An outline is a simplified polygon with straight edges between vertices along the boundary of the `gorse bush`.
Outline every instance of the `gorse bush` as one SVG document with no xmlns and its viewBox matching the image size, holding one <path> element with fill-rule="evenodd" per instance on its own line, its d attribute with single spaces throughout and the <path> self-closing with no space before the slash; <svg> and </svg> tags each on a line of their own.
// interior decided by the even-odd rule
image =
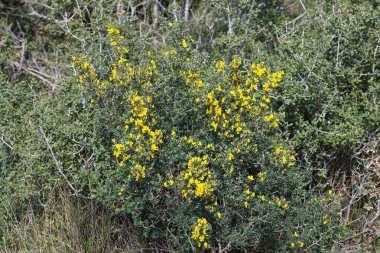
<svg viewBox="0 0 380 253">
<path fill-rule="evenodd" d="M 117 28 L 109 25 L 108 29 L 110 57 L 107 66 L 94 66 L 84 57 L 73 57 L 73 63 L 79 73 L 79 82 L 85 89 L 85 99 L 89 104 L 87 110 L 103 107 L 112 115 L 105 123 L 116 129 L 110 131 L 113 144 L 111 151 L 117 161 L 115 182 L 109 190 L 116 196 L 114 206 L 118 212 L 132 215 L 134 223 L 143 229 L 145 237 L 154 240 L 171 237 L 178 250 L 187 251 L 246 249 L 253 251 L 297 251 L 301 250 L 326 252 L 339 229 L 339 209 L 332 190 L 322 199 L 307 188 L 310 178 L 309 172 L 296 165 L 296 154 L 283 138 L 279 129 L 282 115 L 273 110 L 271 103 L 276 99 L 272 94 L 286 74 L 283 70 L 274 71 L 264 62 L 249 64 L 237 56 L 227 59 L 213 59 L 212 55 L 201 54 L 192 48 L 194 43 L 191 37 L 182 38 L 174 32 L 169 49 L 161 51 L 139 47 L 140 51 L 130 54 L 128 42 Z"/>
<path fill-rule="evenodd" d="M 0 79 L 3 84 L 0 89 L 0 223 L 1 251 L 61 251 L 116 252 L 131 249 L 138 251 L 152 250 L 234 252 L 343 252 L 376 251 L 379 247 L 379 172 L 380 109 L 378 1 L 313 1 L 307 0 L 235 1 L 225 0 L 197 1 L 81 1 L 13 0 L 0 2 Z M 139 247 L 127 247 L 129 237 L 139 237 Z M 131 220 L 141 231 L 131 230 Z M 111 26 L 107 23 L 117 23 L 122 32 Z M 68 209 L 73 215 L 71 229 Z M 75 68 L 71 68 L 70 60 L 73 55 Z M 104 211 L 105 215 L 88 223 Z M 112 226 L 101 228 L 104 221 Z M 67 203 L 57 204 L 67 197 Z"/>
</svg>

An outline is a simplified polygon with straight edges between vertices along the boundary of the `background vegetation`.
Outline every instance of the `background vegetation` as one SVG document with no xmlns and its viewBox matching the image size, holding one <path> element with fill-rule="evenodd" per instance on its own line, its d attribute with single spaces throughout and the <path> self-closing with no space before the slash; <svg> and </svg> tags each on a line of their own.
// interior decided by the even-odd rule
<svg viewBox="0 0 380 253">
<path fill-rule="evenodd" d="M 203 250 L 185 244 L 182 230 L 191 231 L 195 220 L 191 220 L 190 228 L 174 225 L 174 235 L 165 222 L 152 228 L 150 219 L 176 207 L 165 206 L 149 214 L 130 207 L 118 195 L 124 180 L 117 171 L 118 161 L 113 155 L 114 149 L 112 139 L 124 135 L 116 126 L 124 126 L 125 120 L 121 115 L 129 108 L 120 106 L 120 94 L 110 93 L 98 100 L 93 89 L 87 89 L 80 85 L 78 68 L 74 68 L 71 57 L 84 55 L 102 77 L 109 77 L 111 65 L 115 60 L 107 33 L 110 23 L 116 26 L 124 37 L 128 48 L 128 61 L 137 66 L 146 66 L 149 49 L 156 58 L 159 83 L 174 85 L 178 80 L 171 69 L 180 70 L 176 62 L 165 61 L 165 51 L 176 50 L 185 61 L 190 56 L 189 70 L 202 70 L 203 82 L 210 83 L 218 78 L 213 69 L 217 61 L 224 59 L 227 65 L 238 56 L 242 61 L 242 69 L 248 69 L 252 63 L 264 61 L 274 70 L 284 70 L 285 74 L 281 83 L 270 95 L 272 109 L 281 119 L 278 132 L 268 134 L 293 149 L 303 184 L 289 190 L 294 192 L 292 196 L 305 194 L 294 215 L 298 224 L 310 217 L 302 217 L 303 207 L 312 212 L 317 207 L 304 199 L 327 201 L 333 191 L 334 206 L 340 207 L 337 227 L 333 236 L 322 236 L 323 230 L 309 231 L 305 247 L 293 249 L 300 252 L 376 252 L 380 250 L 380 182 L 380 156 L 379 152 L 380 120 L 379 48 L 380 42 L 379 1 L 196 1 L 25 1 L 3 0 L 0 4 L 0 79 L 2 84 L 0 95 L 0 224 L 1 250 L 7 252 L 42 250 L 56 252 L 181 251 Z M 277 248 L 272 248 L 267 225 L 255 232 L 260 241 L 259 246 L 237 245 L 242 235 L 229 233 L 229 225 L 220 229 L 227 250 L 266 251 L 288 251 L 291 246 L 289 237 Z M 159 97 L 161 108 L 165 108 L 165 97 L 175 94 L 164 88 Z M 178 104 L 175 115 L 160 115 L 180 121 L 183 111 Z M 176 215 L 176 225 L 188 222 L 189 218 Z M 186 40 L 191 51 L 183 50 L 182 39 Z M 174 163 L 173 156 L 168 150 L 167 161 Z M 149 199 L 143 199 L 145 204 L 154 203 Z M 279 218 L 274 214 L 272 224 Z M 170 125 L 160 124 L 170 130 Z"/>
</svg>

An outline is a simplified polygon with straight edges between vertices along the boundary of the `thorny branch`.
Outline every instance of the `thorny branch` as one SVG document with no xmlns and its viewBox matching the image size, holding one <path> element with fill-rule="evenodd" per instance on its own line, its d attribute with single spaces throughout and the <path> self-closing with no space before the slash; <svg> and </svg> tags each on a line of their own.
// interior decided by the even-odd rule
<svg viewBox="0 0 380 253">
<path fill-rule="evenodd" d="M 64 179 L 67 183 L 70 189 L 76 194 L 77 194 L 83 190 L 81 189 L 79 190 L 74 187 L 70 182 L 65 174 L 64 175 L 63 168 L 61 162 L 57 159 L 55 154 L 44 131 L 42 127 L 40 126 L 39 128 L 42 135 L 51 154 L 53 160 L 59 172 Z"/>
</svg>

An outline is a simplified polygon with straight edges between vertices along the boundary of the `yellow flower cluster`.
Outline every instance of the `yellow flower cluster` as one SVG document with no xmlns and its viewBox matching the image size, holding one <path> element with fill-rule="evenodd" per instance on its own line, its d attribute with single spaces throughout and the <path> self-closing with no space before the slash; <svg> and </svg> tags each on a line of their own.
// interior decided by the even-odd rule
<svg viewBox="0 0 380 253">
<path fill-rule="evenodd" d="M 185 39 L 183 39 L 182 42 L 182 47 L 186 49 L 188 48 L 188 47 L 187 43 Z"/>
<path fill-rule="evenodd" d="M 191 200 L 198 198 L 208 198 L 212 199 L 212 196 L 216 182 L 213 180 L 211 170 L 207 167 L 208 163 L 208 155 L 201 157 L 194 157 L 189 160 L 187 166 L 187 170 L 180 173 L 179 180 L 180 181 L 181 193 L 184 198 Z"/>
<path fill-rule="evenodd" d="M 271 114 L 264 115 L 264 121 L 268 122 L 272 125 L 270 126 L 277 127 L 278 127 L 279 123 L 279 118 L 277 117 L 275 113 L 269 113 Z"/>
<path fill-rule="evenodd" d="M 304 243 L 300 241 L 297 242 L 295 243 L 296 242 L 292 242 L 290 245 L 291 248 L 295 248 L 297 243 L 301 249 L 302 248 L 304 247 Z"/>
<path fill-rule="evenodd" d="M 113 57 L 116 61 L 110 65 L 108 78 L 104 80 L 100 79 L 95 72 L 93 66 L 82 57 L 77 58 L 73 56 L 73 62 L 74 66 L 80 73 L 79 80 L 82 85 L 84 81 L 93 88 L 95 88 L 96 95 L 102 95 L 110 87 L 125 86 L 127 91 L 124 97 L 128 105 L 129 117 L 125 122 L 125 135 L 122 141 L 114 144 L 114 156 L 119 159 L 119 167 L 127 167 L 134 179 L 138 181 L 146 177 L 147 173 L 150 169 L 149 160 L 153 159 L 162 142 L 163 135 L 161 130 L 155 130 L 156 119 L 154 116 L 154 105 L 150 96 L 142 96 L 139 91 L 151 86 L 152 77 L 157 66 L 156 60 L 150 58 L 143 67 L 134 67 L 129 64 L 127 60 L 127 56 L 128 50 L 123 41 L 124 39 L 119 30 L 110 24 L 108 30 L 109 41 L 114 53 Z M 152 54 L 149 50 L 148 57 Z M 121 104 L 125 104 L 124 100 Z"/>
<path fill-rule="evenodd" d="M 121 144 L 119 143 L 115 145 L 114 155 L 118 158 L 120 158 L 119 166 L 122 168 L 127 161 L 131 160 L 132 166 L 128 166 L 136 181 L 146 177 L 147 168 L 145 166 L 141 165 L 139 161 L 143 160 L 147 161 L 155 157 L 155 153 L 159 150 L 159 146 L 162 142 L 162 134 L 161 130 L 154 130 L 149 126 L 154 126 L 156 122 L 155 118 L 151 116 L 149 118 L 149 108 L 155 108 L 150 97 L 145 98 L 145 99 L 136 92 L 133 92 L 132 96 L 127 99 L 130 105 L 130 113 L 131 117 L 126 121 L 125 130 L 126 131 L 125 142 Z"/>
<path fill-rule="evenodd" d="M 195 141 L 192 137 L 188 137 L 186 136 L 181 139 L 181 140 L 185 142 L 191 146 L 192 147 L 196 149 L 202 147 L 202 145 L 203 145 L 201 141 Z"/>
<path fill-rule="evenodd" d="M 195 87 L 199 87 L 198 88 L 203 86 L 203 82 L 202 80 L 199 72 L 194 72 L 190 70 L 186 72 L 187 71 L 182 71 L 181 69 L 179 75 L 186 79 L 185 80 L 186 84 L 189 84 Z"/>
<path fill-rule="evenodd" d="M 290 208 L 289 207 L 288 203 L 285 198 L 282 198 L 276 197 L 275 196 L 274 201 L 278 207 L 282 207 L 284 209 Z"/>
<path fill-rule="evenodd" d="M 223 60 L 221 60 L 217 62 L 215 66 L 216 68 L 218 73 L 222 72 L 224 71 L 225 63 Z"/>
<path fill-rule="evenodd" d="M 78 57 L 78 58 L 74 56 L 72 58 L 72 62 L 76 70 L 77 70 L 80 72 L 79 76 L 79 80 L 80 84 L 84 84 L 84 81 L 87 80 L 93 81 L 91 80 L 97 77 L 97 76 L 93 67 L 88 61 L 86 61 L 84 56 Z"/>
<path fill-rule="evenodd" d="M 218 132 L 227 137 L 232 137 L 249 132 L 243 120 L 258 122 L 262 119 L 273 127 L 278 127 L 279 119 L 276 114 L 268 111 L 270 100 L 267 94 L 272 88 L 277 87 L 282 78 L 284 72 L 282 71 L 271 73 L 270 69 L 262 67 L 263 63 L 258 64 L 251 67 L 252 72 L 236 71 L 242 64 L 241 59 L 233 59 L 229 65 L 233 70 L 233 74 L 229 77 L 234 85 L 231 87 L 230 85 L 223 87 L 219 84 L 215 89 L 208 92 L 205 100 L 206 110 L 206 114 L 211 116 L 209 124 L 213 131 Z M 224 72 L 225 61 L 218 61 L 216 64 L 217 73 Z"/>
<path fill-rule="evenodd" d="M 266 63 L 263 62 L 258 63 L 260 64 L 253 64 L 251 65 L 251 69 L 252 71 L 255 75 L 254 82 L 258 81 L 265 73 L 267 76 L 267 80 L 262 86 L 262 90 L 265 92 L 270 92 L 272 88 L 274 88 L 278 87 L 278 84 L 282 79 L 284 75 L 284 71 L 281 71 L 275 72 L 271 74 L 271 72 L 270 68 L 266 68 L 262 66 Z"/>
<path fill-rule="evenodd" d="M 283 149 L 282 147 L 276 147 L 275 150 L 275 158 L 280 160 L 280 162 L 288 167 L 292 167 L 294 165 L 294 161 L 297 159 L 295 157 L 292 153 L 291 155 L 291 151 L 287 149 Z"/>
<path fill-rule="evenodd" d="M 121 35 L 119 30 L 113 26 L 109 25 L 108 29 L 109 41 L 114 53 L 113 57 L 116 61 L 110 65 L 108 78 L 105 80 L 100 79 L 95 72 L 93 66 L 82 57 L 73 57 L 73 65 L 80 73 L 79 80 L 82 85 L 85 81 L 91 88 L 95 88 L 96 95 L 102 95 L 109 87 L 124 86 L 128 86 L 135 82 L 141 86 L 151 86 L 151 78 L 154 74 L 156 67 L 156 61 L 152 58 L 143 68 L 139 67 L 135 68 L 127 61 L 128 48 L 122 42 L 125 37 Z M 148 51 L 148 56 L 150 56 L 152 52 Z"/>
<path fill-rule="evenodd" d="M 261 67 L 265 64 L 264 62 L 260 62 L 260 63 L 256 65 L 254 64 L 251 65 L 251 69 L 254 74 L 255 74 L 258 79 L 256 80 L 254 81 L 259 81 L 257 80 L 261 78 L 261 76 L 262 76 L 266 73 L 267 73 L 271 70 L 263 67 Z"/>
<path fill-rule="evenodd" d="M 123 186 L 119 189 L 118 196 L 122 196 L 125 190 L 124 186 Z"/>
<path fill-rule="evenodd" d="M 173 185 L 174 183 L 174 181 L 171 175 L 170 179 L 164 182 L 164 187 L 168 187 Z"/>
<path fill-rule="evenodd" d="M 196 223 L 192 232 L 192 238 L 198 243 L 198 247 L 202 247 L 202 246 L 206 249 L 210 248 L 210 246 L 208 242 L 207 241 L 209 237 L 209 232 L 211 229 L 211 227 L 208 222 L 205 218 L 198 218 L 197 223 Z"/>
<path fill-rule="evenodd" d="M 328 222 L 328 215 L 327 214 L 323 216 L 323 225 L 326 225 Z"/>
<path fill-rule="evenodd" d="M 285 199 L 283 198 L 280 199 L 279 197 L 271 197 L 267 198 L 265 195 L 261 194 L 262 195 L 257 195 L 255 192 L 251 191 L 247 184 L 246 186 L 246 190 L 244 192 L 245 199 L 244 202 L 244 207 L 247 208 L 248 208 L 250 204 L 248 204 L 254 200 L 255 200 L 255 196 L 261 203 L 267 202 L 266 203 L 275 205 L 284 209 L 288 209 L 290 207 L 289 206 Z M 253 176 L 249 175 L 251 176 L 248 176 L 249 181 L 253 181 Z"/>
<path fill-rule="evenodd" d="M 302 241 L 298 240 L 297 242 L 291 242 L 290 246 L 291 248 L 295 248 L 298 243 L 299 247 L 299 248 L 303 248 L 304 247 L 304 243 Z M 298 232 L 296 230 L 293 234 L 295 240 L 297 240 L 297 239 L 299 236 Z"/>
<path fill-rule="evenodd" d="M 154 126 L 156 123 L 156 119 L 152 115 L 148 115 L 149 108 L 154 108 L 151 97 L 148 96 L 145 100 L 143 97 L 139 96 L 137 92 L 134 92 L 132 98 L 129 99 L 131 106 L 130 112 L 132 116 L 127 120 L 126 131 L 128 126 L 132 128 L 136 136 L 130 135 L 131 138 L 138 140 L 141 135 L 144 142 L 142 143 L 151 148 L 146 154 L 141 154 L 149 160 L 150 158 L 154 158 L 155 154 L 158 150 L 158 146 L 162 143 L 162 134 L 161 130 L 152 130 L 148 125 Z M 138 147 L 135 151 L 140 150 Z"/>
<path fill-rule="evenodd" d="M 244 193 L 246 197 L 245 201 L 244 202 L 244 207 L 247 208 L 249 207 L 249 203 L 250 199 L 253 199 L 256 195 L 256 193 L 251 191 L 248 187 L 244 192 Z"/>
<path fill-rule="evenodd" d="M 210 125 L 216 133 L 219 126 L 223 135 L 227 137 L 234 137 L 236 133 L 236 135 L 240 135 L 246 131 L 245 127 L 246 125 L 242 120 L 241 112 L 251 109 L 249 102 L 255 100 L 254 98 L 246 97 L 242 95 L 240 87 L 237 87 L 237 92 L 239 92 L 239 96 L 240 101 L 234 98 L 236 97 L 236 93 L 234 89 L 230 90 L 230 94 L 234 100 L 231 104 L 231 101 L 226 102 L 226 98 L 222 98 L 220 104 L 217 99 L 212 99 L 213 92 L 209 93 L 207 96 L 209 100 L 205 103 L 210 107 L 206 112 L 206 114 L 212 114 L 212 119 Z"/>
<path fill-rule="evenodd" d="M 258 175 L 258 182 L 263 183 L 267 174 L 266 172 L 259 172 Z"/>
<path fill-rule="evenodd" d="M 270 85 L 274 88 L 278 87 L 278 83 L 282 80 L 285 73 L 284 71 L 277 71 L 279 72 L 274 72 L 271 76 L 267 77 L 269 78 Z"/>
<path fill-rule="evenodd" d="M 113 26 L 109 24 L 108 29 L 108 33 L 110 40 L 111 45 L 115 47 L 119 53 L 126 53 L 128 52 L 127 48 L 123 45 L 120 45 L 123 40 L 124 40 L 124 36 L 121 35 L 119 30 Z"/>
<path fill-rule="evenodd" d="M 144 166 L 139 163 L 135 161 L 132 161 L 132 166 L 129 168 L 133 177 L 135 178 L 135 181 L 139 181 L 141 179 L 146 177 L 146 170 L 145 166 Z"/>
<path fill-rule="evenodd" d="M 234 58 L 230 64 L 231 68 L 234 69 L 238 69 L 242 64 L 242 60 L 239 58 Z"/>
<path fill-rule="evenodd" d="M 169 50 L 171 51 L 166 51 L 165 54 L 167 56 L 174 56 L 178 53 L 177 52 L 176 50 Z"/>
</svg>

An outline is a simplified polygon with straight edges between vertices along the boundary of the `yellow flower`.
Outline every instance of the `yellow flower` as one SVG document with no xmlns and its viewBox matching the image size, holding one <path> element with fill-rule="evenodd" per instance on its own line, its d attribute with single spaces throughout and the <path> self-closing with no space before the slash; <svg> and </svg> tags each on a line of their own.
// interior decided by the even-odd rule
<svg viewBox="0 0 380 253">
<path fill-rule="evenodd" d="M 209 235 L 210 226 L 205 218 L 199 218 L 192 232 L 192 238 L 197 242 L 199 247 L 201 247 L 202 243 L 205 248 L 208 248 L 209 246 L 208 242 L 207 242 Z"/>
<path fill-rule="evenodd" d="M 282 159 L 282 163 L 285 164 L 287 162 L 287 158 L 284 156 L 282 156 L 281 159 Z"/>
<path fill-rule="evenodd" d="M 271 90 L 270 87 L 269 83 L 265 83 L 263 86 L 263 91 L 268 92 Z"/>
<path fill-rule="evenodd" d="M 211 122 L 210 126 L 211 125 L 213 127 L 214 131 L 216 131 L 218 126 L 218 123 L 216 122 Z"/>
<path fill-rule="evenodd" d="M 250 181 L 253 181 L 254 179 L 255 178 L 251 175 L 249 175 L 248 178 Z"/>
<path fill-rule="evenodd" d="M 158 151 L 158 148 L 156 144 L 152 144 L 151 147 L 151 151 Z"/>
<path fill-rule="evenodd" d="M 217 68 L 217 72 L 219 73 L 223 71 L 225 64 L 226 63 L 222 60 L 221 60 L 217 62 L 215 66 Z"/>
<path fill-rule="evenodd" d="M 187 43 L 185 39 L 183 39 L 182 42 L 182 47 L 186 49 L 188 47 Z"/>
<path fill-rule="evenodd" d="M 240 67 L 242 63 L 242 60 L 239 58 L 235 58 L 235 60 L 234 58 L 230 64 L 230 66 L 234 69 L 236 69 Z"/>
<path fill-rule="evenodd" d="M 266 176 L 266 172 L 259 172 L 258 175 L 258 181 L 262 183 L 263 182 L 264 182 Z"/>
<path fill-rule="evenodd" d="M 111 34 L 116 34 L 116 35 L 120 33 L 120 31 L 114 27 L 110 25 L 109 24 L 108 30 L 108 34 L 113 35 Z"/>
<path fill-rule="evenodd" d="M 266 115 L 264 116 L 264 120 L 267 122 L 271 122 L 269 121 L 273 120 L 274 117 L 273 114 L 269 114 L 271 115 Z"/>
<path fill-rule="evenodd" d="M 267 103 L 270 103 L 270 99 L 264 95 L 262 98 L 263 101 Z"/>
<path fill-rule="evenodd" d="M 259 78 L 266 72 L 266 68 L 262 68 L 261 65 L 264 64 L 263 62 L 256 65 L 254 64 L 252 64 L 251 68 L 253 73 L 257 75 L 256 76 Z"/>
</svg>

